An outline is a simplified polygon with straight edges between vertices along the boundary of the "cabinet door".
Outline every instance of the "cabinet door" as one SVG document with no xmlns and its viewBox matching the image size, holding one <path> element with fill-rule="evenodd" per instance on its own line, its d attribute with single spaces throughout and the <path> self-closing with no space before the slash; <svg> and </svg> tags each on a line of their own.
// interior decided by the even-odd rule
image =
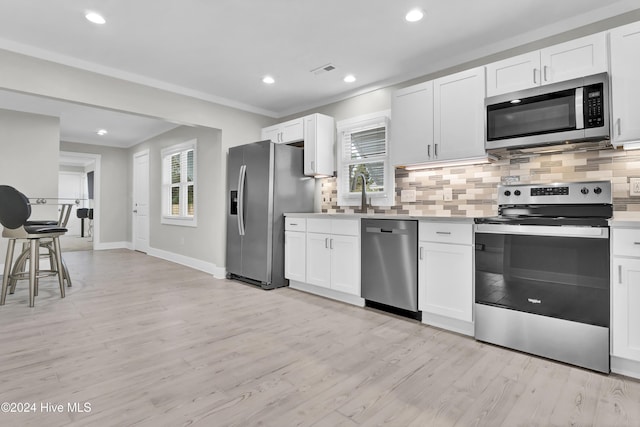
<svg viewBox="0 0 640 427">
<path fill-rule="evenodd" d="M 468 322 L 472 322 L 473 288 L 472 246 L 420 242 L 419 276 L 419 310 Z"/>
<path fill-rule="evenodd" d="M 640 109 L 640 54 L 640 21 L 632 24 L 617 28 L 610 32 L 611 54 L 611 79 L 613 135 L 612 136 L 614 145 L 629 141 L 640 141 L 640 120 L 636 117 Z"/>
<path fill-rule="evenodd" d="M 360 296 L 360 250 L 358 237 L 354 236 L 332 235 L 330 244 L 331 250 L 331 288 L 343 292 L 354 295 Z"/>
<path fill-rule="evenodd" d="M 484 66 L 473 69 L 434 80 L 434 155 L 436 160 L 455 160 L 476 157 L 485 155 L 484 142 L 484 113 L 485 81 Z"/>
<path fill-rule="evenodd" d="M 304 174 L 310 176 L 315 176 L 320 175 L 329 176 L 333 175 L 334 169 L 334 153 L 335 129 L 334 118 L 318 114 L 312 114 L 304 118 Z"/>
<path fill-rule="evenodd" d="M 293 142 L 302 141 L 304 137 L 304 122 L 302 118 L 296 119 L 286 122 L 280 124 L 282 133 L 282 140 L 279 142 L 285 143 L 289 143 Z"/>
<path fill-rule="evenodd" d="M 277 126 L 266 127 L 268 128 L 263 128 L 261 134 L 261 139 L 264 140 L 270 140 L 273 142 L 280 142 L 280 127 L 276 125 Z"/>
<path fill-rule="evenodd" d="M 612 355 L 640 361 L 640 259 L 614 258 L 612 292 L 613 307 L 612 326 Z"/>
<path fill-rule="evenodd" d="M 537 86 L 541 84 L 540 67 L 540 51 L 536 51 L 524 54 L 486 65 L 487 81 L 487 96 L 492 96 L 521 90 Z"/>
<path fill-rule="evenodd" d="M 285 231 L 285 278 L 296 281 L 305 282 L 306 278 L 306 233 L 302 232 Z"/>
<path fill-rule="evenodd" d="M 433 81 L 423 83 L 399 90 L 392 95 L 392 102 L 391 109 L 392 119 L 390 145 L 390 155 L 393 166 L 397 166 L 428 162 L 432 159 L 434 123 L 433 118 Z"/>
<path fill-rule="evenodd" d="M 331 251 L 329 247 L 329 243 L 330 235 L 317 233 L 306 233 L 306 282 L 318 286 L 329 288 L 331 284 Z"/>
<path fill-rule="evenodd" d="M 563 81 L 608 71 L 606 43 L 606 33 L 599 33 L 546 48 L 540 51 L 542 82 L 543 84 Z"/>
</svg>

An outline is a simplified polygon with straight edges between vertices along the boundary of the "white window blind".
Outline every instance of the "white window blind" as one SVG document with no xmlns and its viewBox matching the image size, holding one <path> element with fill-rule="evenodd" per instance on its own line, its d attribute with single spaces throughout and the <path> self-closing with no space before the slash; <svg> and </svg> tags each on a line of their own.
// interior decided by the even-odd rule
<svg viewBox="0 0 640 427">
<path fill-rule="evenodd" d="M 163 184 L 162 188 L 163 212 L 163 223 L 178 225 L 194 225 L 196 206 L 196 140 L 170 147 L 162 150 L 163 166 Z"/>
<path fill-rule="evenodd" d="M 393 176 L 393 168 L 390 168 L 388 160 L 388 121 L 386 113 L 379 113 L 367 117 L 345 121 L 338 124 L 338 130 L 340 137 L 340 150 L 338 174 L 338 198 L 339 204 L 350 205 L 356 205 L 360 203 L 362 184 L 364 179 L 367 198 L 375 205 L 390 205 L 389 199 L 393 200 L 394 181 Z"/>
</svg>

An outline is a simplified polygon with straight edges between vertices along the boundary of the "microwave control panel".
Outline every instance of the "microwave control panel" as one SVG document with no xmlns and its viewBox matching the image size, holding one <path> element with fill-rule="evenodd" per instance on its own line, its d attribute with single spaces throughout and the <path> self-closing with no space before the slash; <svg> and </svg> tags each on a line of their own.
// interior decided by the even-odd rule
<svg viewBox="0 0 640 427">
<path fill-rule="evenodd" d="M 586 128 L 604 127 L 604 108 L 603 104 L 604 100 L 603 93 L 603 85 L 601 83 L 584 87 L 585 119 L 584 123 Z"/>
</svg>

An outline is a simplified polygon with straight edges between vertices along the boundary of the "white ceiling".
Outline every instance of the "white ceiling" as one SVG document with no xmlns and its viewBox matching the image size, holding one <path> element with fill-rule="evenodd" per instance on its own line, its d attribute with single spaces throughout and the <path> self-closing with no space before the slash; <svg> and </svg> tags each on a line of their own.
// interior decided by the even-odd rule
<svg viewBox="0 0 640 427">
<path fill-rule="evenodd" d="M 0 0 L 0 48 L 30 55 L 275 117 L 281 117 L 381 87 L 418 77 L 639 8 L 638 0 L 318 0 L 108 0 Z M 413 7 L 422 7 L 427 14 L 419 23 L 405 23 L 404 14 Z M 108 22 L 100 27 L 85 20 L 84 13 L 90 10 L 102 13 Z M 75 136 L 73 116 L 80 112 L 76 110 L 62 118 L 62 132 Z M 317 75 L 310 71 L 330 63 L 336 70 Z M 8 94 L 0 92 L 0 108 L 12 108 Z M 272 75 L 277 82 L 267 87 L 261 80 L 264 75 Z M 355 74 L 357 82 L 349 84 L 343 82 L 345 74 Z M 131 141 L 117 140 L 112 145 L 134 145 Z M 157 131 L 147 117 L 140 123 Z"/>
</svg>

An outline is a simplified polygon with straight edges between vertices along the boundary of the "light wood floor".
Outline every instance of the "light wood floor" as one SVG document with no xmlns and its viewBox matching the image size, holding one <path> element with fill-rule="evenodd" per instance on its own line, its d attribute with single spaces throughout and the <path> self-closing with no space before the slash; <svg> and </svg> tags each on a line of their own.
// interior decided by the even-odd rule
<svg viewBox="0 0 640 427">
<path fill-rule="evenodd" d="M 65 253 L 75 286 L 60 300 L 55 281 L 42 282 L 35 309 L 28 308 L 25 282 L 0 310 L 0 402 L 36 403 L 36 413 L 0 413 L 0 426 L 52 426 L 61 425 L 120 426 L 170 426 L 191 425 L 216 426 L 456 426 L 640 426 L 640 382 L 615 375 L 608 376 L 477 342 L 469 338 L 375 311 L 346 305 L 286 288 L 268 292 L 236 282 L 214 279 L 203 273 L 129 250 Z M 46 402 L 64 405 L 63 413 L 45 413 L 40 408 Z M 67 403 L 90 404 L 91 412 L 69 413 Z"/>
</svg>

